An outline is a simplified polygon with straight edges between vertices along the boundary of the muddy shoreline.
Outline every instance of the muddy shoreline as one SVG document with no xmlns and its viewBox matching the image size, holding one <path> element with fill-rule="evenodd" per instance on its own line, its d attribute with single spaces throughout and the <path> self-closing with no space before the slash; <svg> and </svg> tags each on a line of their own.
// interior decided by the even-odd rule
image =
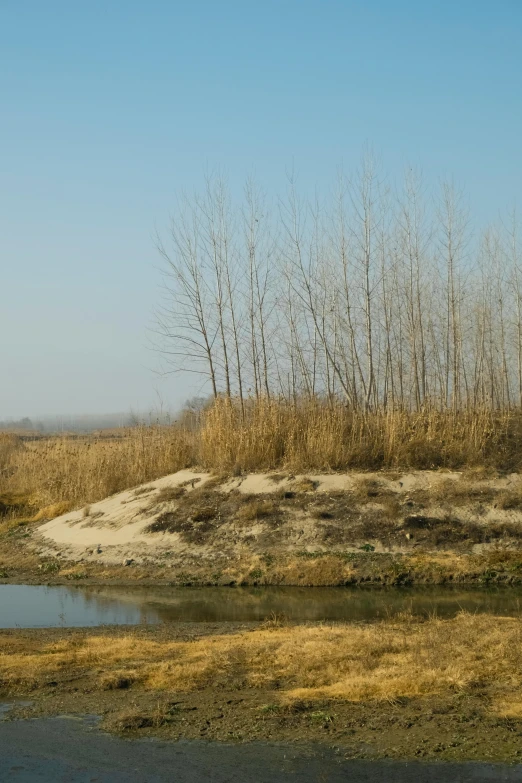
<svg viewBox="0 0 522 783">
<path fill-rule="evenodd" d="M 4 720 L 43 718 L 62 715 L 100 715 L 102 729 L 129 738 L 157 738 L 163 740 L 200 740 L 233 743 L 267 742 L 300 743 L 318 743 L 327 748 L 337 748 L 346 759 L 396 759 L 516 762 L 522 760 L 522 719 L 495 715 L 489 710 L 490 693 L 479 685 L 470 689 L 450 689 L 438 694 L 390 699 L 351 701 L 327 698 L 281 703 L 279 685 L 275 680 L 269 689 L 221 677 L 207 686 L 189 692 L 166 688 L 153 690 L 122 681 L 107 686 L 100 677 L 104 667 L 103 657 L 94 656 L 87 672 L 73 659 L 61 668 L 35 680 L 30 687 L 23 682 L 6 687 L 5 679 L 0 692 L 0 701 L 16 703 L 4 716 Z M 127 627 L 111 626 L 96 629 L 95 636 L 110 643 L 119 638 L 135 645 L 142 643 L 196 642 L 218 636 L 256 633 L 263 623 L 180 623 L 175 625 Z M 93 629 L 53 629 L 1 631 L 0 642 L 3 651 L 18 650 L 20 655 L 31 655 L 36 667 L 43 652 L 70 644 L 79 649 L 82 641 L 93 636 Z"/>
</svg>

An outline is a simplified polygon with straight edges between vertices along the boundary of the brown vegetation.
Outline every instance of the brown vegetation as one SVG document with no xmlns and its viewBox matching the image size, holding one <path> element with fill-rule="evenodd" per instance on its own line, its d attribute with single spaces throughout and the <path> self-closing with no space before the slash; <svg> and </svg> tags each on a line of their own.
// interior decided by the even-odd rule
<svg viewBox="0 0 522 783">
<path fill-rule="evenodd" d="M 4 694 L 26 694 L 62 680 L 65 672 L 69 682 L 81 683 L 83 689 L 142 689 L 154 691 L 192 692 L 212 686 L 216 690 L 237 691 L 259 689 L 273 692 L 272 701 L 281 705 L 326 699 L 356 702 L 383 701 L 456 693 L 482 693 L 485 710 L 499 715 L 520 716 L 522 712 L 522 625 L 521 619 L 462 614 L 451 620 L 431 619 L 423 623 L 410 617 L 368 625 L 303 626 L 287 627 L 276 624 L 248 632 L 209 636 L 190 641 L 176 641 L 144 639 L 132 632 L 124 634 L 74 632 L 52 643 L 40 643 L 37 638 L 14 632 L 0 633 L 0 687 Z"/>
<path fill-rule="evenodd" d="M 104 498 L 121 490 L 135 486 L 178 470 L 192 462 L 193 454 L 185 432 L 174 427 L 138 427 L 120 431 L 120 437 L 87 436 L 83 437 L 54 436 L 26 442 L 20 440 L 11 447 L 0 475 L 0 501 L 4 496 L 15 494 L 25 499 L 25 504 L 32 508 L 32 513 L 48 508 L 46 514 L 40 513 L 40 518 L 50 518 L 69 509 L 64 506 L 78 507 Z M 63 504 L 58 511 L 55 504 Z"/>
<path fill-rule="evenodd" d="M 404 411 L 356 412 L 339 403 L 311 400 L 294 403 L 272 400 L 252 401 L 242 407 L 232 400 L 220 399 L 201 415 L 200 429 L 188 431 L 177 425 L 166 427 L 137 427 L 122 431 L 120 437 L 95 436 L 82 438 L 54 437 L 25 442 L 11 436 L 1 440 L 0 492 L 1 510 L 6 514 L 7 498 L 16 496 L 32 507 L 32 513 L 60 503 L 78 507 L 101 499 L 118 491 L 147 482 L 185 467 L 197 466 L 223 473 L 285 469 L 294 472 L 342 470 L 414 469 L 439 468 L 517 471 L 522 463 L 522 417 L 518 411 L 500 413 L 486 410 L 466 410 L 458 413 L 434 411 L 408 412 Z M 448 483 L 447 490 L 452 493 L 456 504 L 469 491 L 465 486 L 453 487 Z M 503 508 L 514 508 L 520 501 L 511 494 L 502 500 Z M 46 513 L 50 518 L 57 513 L 55 507 Z M 360 488 L 370 494 L 375 487 Z M 274 473 L 278 483 L 284 474 Z"/>
</svg>

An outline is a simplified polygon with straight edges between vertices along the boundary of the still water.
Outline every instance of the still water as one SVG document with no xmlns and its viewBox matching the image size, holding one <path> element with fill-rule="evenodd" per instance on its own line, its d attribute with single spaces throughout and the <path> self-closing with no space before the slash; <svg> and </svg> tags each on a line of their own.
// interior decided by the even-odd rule
<svg viewBox="0 0 522 783">
<path fill-rule="evenodd" d="M 522 764 L 514 765 L 471 762 L 465 763 L 348 760 L 327 747 L 298 744 L 183 742 L 150 741 L 146 739 L 130 740 L 107 735 L 96 730 L 96 722 L 91 719 L 69 719 L 58 718 L 0 722 L 0 740 L 2 747 L 0 758 L 0 780 L 12 783 L 55 783 L 60 780 L 81 783 L 196 783 L 286 783 L 291 780 L 297 783 L 522 783 Z"/>
<path fill-rule="evenodd" d="M 82 586 L 54 586 L 0 585 L 0 628 L 83 627 L 110 624 L 129 624 L 177 622 L 259 621 L 274 615 L 283 615 L 293 621 L 309 621 L 370 620 L 392 617 L 402 612 L 411 612 L 425 617 L 431 614 L 449 618 L 462 610 L 497 615 L 517 615 L 522 613 L 522 588 L 487 588 L 426 587 L 378 589 L 362 588 L 331 588 L 269 587 L 221 588 Z"/>
</svg>

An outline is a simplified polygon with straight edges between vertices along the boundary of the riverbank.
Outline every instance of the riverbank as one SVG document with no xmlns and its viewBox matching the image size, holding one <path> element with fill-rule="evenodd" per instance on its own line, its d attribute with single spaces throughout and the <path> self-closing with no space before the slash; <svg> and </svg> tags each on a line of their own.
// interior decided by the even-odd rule
<svg viewBox="0 0 522 783">
<path fill-rule="evenodd" d="M 461 615 L 451 620 L 433 619 L 423 622 L 411 617 L 371 624 L 284 626 L 277 620 L 263 624 L 185 624 L 88 630 L 55 629 L 0 632 L 0 680 L 3 700 L 30 700 L 31 705 L 16 707 L 12 716 L 34 717 L 67 713 L 103 715 L 103 727 L 123 734 L 228 741 L 316 741 L 337 747 L 353 757 L 475 759 L 512 761 L 519 758 L 522 728 L 522 619 Z"/>
<path fill-rule="evenodd" d="M 11 582 L 64 584 L 68 582 L 183 585 L 291 585 L 306 586 L 446 584 L 522 584 L 522 475 L 490 475 L 480 471 L 462 473 L 437 471 L 296 475 L 290 473 L 220 476 L 185 470 L 51 518 L 59 509 L 53 508 L 30 517 L 11 512 L 0 525 L 0 579 Z"/>
</svg>

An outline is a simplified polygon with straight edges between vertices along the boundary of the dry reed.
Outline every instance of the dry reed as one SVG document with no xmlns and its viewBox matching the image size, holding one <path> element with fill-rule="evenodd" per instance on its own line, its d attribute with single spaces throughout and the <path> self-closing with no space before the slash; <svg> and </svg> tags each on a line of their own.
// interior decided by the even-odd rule
<svg viewBox="0 0 522 783">
<path fill-rule="evenodd" d="M 342 402 L 329 402 L 316 398 L 290 404 L 283 401 L 265 400 L 252 401 L 242 409 L 236 402 L 225 399 L 218 399 L 205 413 L 200 434 L 200 462 L 208 468 L 227 470 L 257 471 L 285 467 L 295 471 L 400 468 L 455 468 L 489 465 L 502 469 L 519 469 L 522 459 L 522 414 L 518 411 L 499 413 L 484 409 L 463 410 L 459 412 L 428 410 L 417 412 L 382 410 L 370 413 L 350 410 Z"/>
<path fill-rule="evenodd" d="M 518 470 L 522 462 L 522 413 L 518 410 L 499 412 L 482 409 L 471 409 L 458 412 L 430 410 L 415 412 L 382 410 L 370 413 L 351 410 L 340 402 L 328 402 L 318 398 L 289 403 L 277 400 L 252 400 L 242 408 L 237 401 L 220 398 L 202 414 L 200 428 L 188 430 L 179 425 L 129 428 L 118 437 L 54 437 L 27 442 L 12 437 L 0 439 L 0 496 L 13 493 L 26 497 L 38 510 L 59 502 L 79 506 L 190 466 L 196 466 L 221 473 L 232 473 L 284 469 L 296 472 L 320 471 L 447 468 Z"/>
<path fill-rule="evenodd" d="M 16 493 L 26 498 L 29 504 L 40 510 L 55 504 L 66 504 L 78 506 L 99 500 L 117 492 L 149 481 L 178 470 L 192 463 L 193 450 L 189 436 L 183 431 L 174 427 L 147 427 L 139 426 L 122 432 L 120 437 L 53 437 L 27 442 L 19 442 L 16 448 L 11 450 L 4 474 L 0 478 L 0 496 L 9 493 Z"/>
</svg>

